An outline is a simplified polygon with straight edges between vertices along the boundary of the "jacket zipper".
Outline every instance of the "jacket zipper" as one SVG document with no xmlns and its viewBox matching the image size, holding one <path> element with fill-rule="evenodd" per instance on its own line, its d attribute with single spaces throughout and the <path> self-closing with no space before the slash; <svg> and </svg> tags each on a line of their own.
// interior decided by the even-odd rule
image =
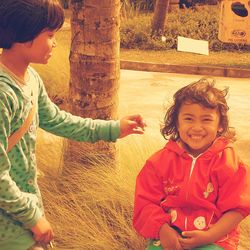
<svg viewBox="0 0 250 250">
<path fill-rule="evenodd" d="M 189 188 L 189 184 L 194 168 L 196 161 L 199 156 L 195 157 L 194 157 L 190 155 L 190 156 L 192 159 L 191 167 L 188 180 L 187 186 L 186 199 L 186 203 L 188 199 Z M 187 216 L 185 216 L 185 220 L 184 224 L 186 232 L 188 229 L 188 220 Z"/>
</svg>

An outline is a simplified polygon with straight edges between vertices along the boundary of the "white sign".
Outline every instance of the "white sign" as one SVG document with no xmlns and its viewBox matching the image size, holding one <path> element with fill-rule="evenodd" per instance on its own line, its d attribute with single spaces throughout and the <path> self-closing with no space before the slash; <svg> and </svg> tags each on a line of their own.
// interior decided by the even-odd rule
<svg viewBox="0 0 250 250">
<path fill-rule="evenodd" d="M 178 37 L 177 50 L 180 51 L 196 53 L 205 55 L 209 55 L 209 45 L 208 41 L 202 40 L 197 40 L 183 37 L 179 36 Z"/>
</svg>

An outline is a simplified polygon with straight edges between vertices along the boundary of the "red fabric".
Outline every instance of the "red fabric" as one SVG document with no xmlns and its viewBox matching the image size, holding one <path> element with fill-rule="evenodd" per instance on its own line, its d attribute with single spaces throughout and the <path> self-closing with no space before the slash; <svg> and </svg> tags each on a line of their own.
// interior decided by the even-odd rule
<svg viewBox="0 0 250 250">
<path fill-rule="evenodd" d="M 194 160 L 190 155 L 174 141 L 170 140 L 165 147 L 149 158 L 137 177 L 136 186 L 133 223 L 136 230 L 145 238 L 159 238 L 159 231 L 162 224 L 166 223 L 176 226 L 182 231 L 197 230 L 207 230 L 209 226 L 217 222 L 223 213 L 229 210 L 238 210 L 243 216 L 247 216 L 250 212 L 250 201 L 248 183 L 250 183 L 248 169 L 237 156 L 234 150 L 233 145 L 224 138 L 220 136 L 209 149 Z M 238 235 L 235 230 L 231 234 L 226 237 L 221 244 L 231 244 L 236 245 L 238 241 Z M 191 164 L 194 163 L 193 170 Z"/>
</svg>

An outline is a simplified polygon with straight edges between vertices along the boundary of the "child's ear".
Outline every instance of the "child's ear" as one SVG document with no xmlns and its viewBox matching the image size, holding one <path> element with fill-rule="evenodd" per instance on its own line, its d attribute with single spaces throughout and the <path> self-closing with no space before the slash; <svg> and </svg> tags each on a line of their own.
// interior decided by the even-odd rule
<svg viewBox="0 0 250 250">
<path fill-rule="evenodd" d="M 220 133 L 224 132 L 223 131 L 223 128 L 221 127 L 219 127 L 217 132 Z"/>
<path fill-rule="evenodd" d="M 23 46 L 27 48 L 30 48 L 32 45 L 33 41 L 28 41 L 24 43 L 23 42 Z"/>
</svg>

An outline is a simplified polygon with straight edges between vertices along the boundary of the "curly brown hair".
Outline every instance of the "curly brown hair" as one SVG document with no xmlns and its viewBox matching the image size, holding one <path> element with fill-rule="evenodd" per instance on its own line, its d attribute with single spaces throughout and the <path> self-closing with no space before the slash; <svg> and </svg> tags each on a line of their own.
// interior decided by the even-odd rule
<svg viewBox="0 0 250 250">
<path fill-rule="evenodd" d="M 198 81 L 190 84 L 180 89 L 174 94 L 173 99 L 173 104 L 168 108 L 164 118 L 164 123 L 161 129 L 161 133 L 166 140 L 170 138 L 176 141 L 179 139 L 179 135 L 177 125 L 179 111 L 183 103 L 196 103 L 201 105 L 207 108 L 217 109 L 220 115 L 220 126 L 222 127 L 222 131 L 218 133 L 218 136 L 222 135 L 226 137 L 231 140 L 235 140 L 235 132 L 233 128 L 229 127 L 229 121 L 227 111 L 228 113 L 229 108 L 226 101 L 226 97 L 228 93 L 228 87 L 221 90 L 215 87 L 215 80 L 211 78 L 202 78 Z"/>
</svg>

